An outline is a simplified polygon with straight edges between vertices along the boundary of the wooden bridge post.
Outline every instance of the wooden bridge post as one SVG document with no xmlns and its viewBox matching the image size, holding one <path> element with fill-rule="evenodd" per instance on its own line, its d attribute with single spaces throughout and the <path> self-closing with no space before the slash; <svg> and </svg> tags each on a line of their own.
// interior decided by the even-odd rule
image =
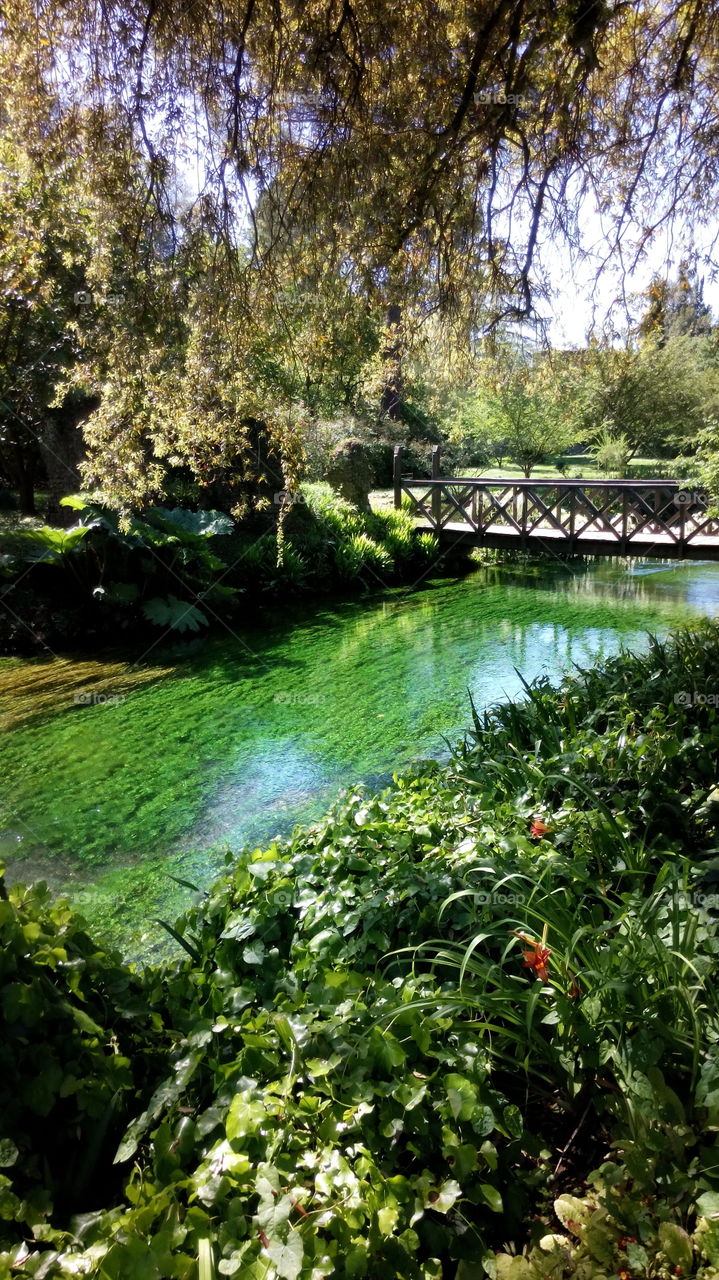
<svg viewBox="0 0 719 1280">
<path fill-rule="evenodd" d="M 401 485 L 402 463 L 402 445 L 395 445 L 394 449 L 393 464 L 394 509 L 399 510 L 401 507 Z"/>
<path fill-rule="evenodd" d="M 441 487 L 437 485 L 432 487 L 432 515 L 433 521 L 438 528 L 441 521 Z M 441 455 L 440 446 L 436 445 L 432 446 L 431 463 L 431 476 L 432 480 L 437 480 L 440 478 L 441 466 Z"/>
</svg>

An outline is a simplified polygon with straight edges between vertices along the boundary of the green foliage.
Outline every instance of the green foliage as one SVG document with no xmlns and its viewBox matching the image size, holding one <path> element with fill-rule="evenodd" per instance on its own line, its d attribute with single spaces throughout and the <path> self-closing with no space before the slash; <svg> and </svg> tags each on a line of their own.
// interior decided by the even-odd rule
<svg viewBox="0 0 719 1280">
<path fill-rule="evenodd" d="M 526 476 L 548 457 L 561 453 L 577 440 L 576 426 L 566 394 L 562 371 L 546 356 L 539 353 L 524 355 L 507 346 L 498 346 L 493 359 L 479 367 L 476 384 L 472 388 L 453 392 L 448 402 L 454 416 L 449 425 L 451 437 L 467 453 L 470 440 L 480 455 L 480 465 L 500 465 L 505 457 L 518 464 Z"/>
<path fill-rule="evenodd" d="M 715 417 L 700 431 L 692 443 L 694 447 L 679 459 L 679 470 L 687 479 L 687 489 L 694 485 L 698 492 L 709 494 L 711 502 L 711 509 L 715 515 L 719 501 L 719 449 L 716 444 L 719 439 L 719 426 Z"/>
<path fill-rule="evenodd" d="M 678 1222 L 667 1199 L 657 1199 L 651 1161 L 641 1175 L 631 1174 L 621 1165 L 608 1160 L 589 1175 L 590 1190 L 579 1195 L 563 1195 L 554 1200 L 553 1211 L 564 1231 L 546 1232 L 524 1255 L 497 1254 L 488 1272 L 498 1280 L 561 1280 L 565 1277 L 579 1277 L 583 1280 L 604 1280 L 610 1274 L 622 1277 L 647 1276 L 662 1280 L 693 1276 L 698 1280 L 714 1280 L 719 1262 L 719 1235 L 716 1224 L 716 1194 L 704 1193 L 696 1202 L 694 1230 L 689 1230 Z M 686 1188 L 677 1181 L 671 1189 L 678 1196 L 686 1196 Z"/>
<path fill-rule="evenodd" d="M 109 952 L 88 935 L 84 922 L 64 901 L 53 902 L 44 884 L 27 889 L 16 885 L 0 894 L 0 965 L 2 996 L 0 1007 L 0 1091 L 2 1095 L 0 1204 L 2 1220 L 16 1223 L 21 1234 L 34 1231 L 43 1239 L 43 1225 L 53 1202 L 64 1212 L 86 1208 L 119 1190 L 109 1162 L 119 1137 L 147 1082 L 160 1066 L 164 1041 L 161 1021 L 150 1012 L 142 982 L 132 974 L 118 953 Z"/>
<path fill-rule="evenodd" d="M 284 587 L 320 591 L 345 588 L 352 584 L 375 590 L 419 575 L 440 556 L 438 542 L 434 535 L 416 535 L 412 518 L 403 512 L 362 512 L 336 495 L 325 485 L 305 485 L 299 500 L 291 508 L 284 537 L 281 565 L 277 565 L 277 543 L 274 535 L 268 534 L 247 546 L 238 565 L 239 581 L 250 581 L 259 588 L 273 592 Z"/>
<path fill-rule="evenodd" d="M 227 607 L 236 592 L 221 580 L 228 566 L 212 550 L 213 539 L 229 534 L 235 522 L 220 512 L 154 508 L 123 522 L 117 512 L 93 500 L 75 496 L 62 501 L 77 513 L 78 523 L 67 530 L 48 527 L 18 531 L 6 540 L 8 556 L 3 562 L 2 575 L 11 582 L 18 578 L 25 594 L 16 599 L 15 608 L 32 626 L 38 603 L 58 610 L 57 627 L 65 620 L 69 631 L 109 634 L 117 627 L 136 627 L 144 621 L 161 628 L 181 632 L 207 625 L 207 617 L 197 605 L 201 599 L 216 607 Z"/>
<path fill-rule="evenodd" d="M 605 427 L 597 436 L 594 448 L 594 460 L 598 469 L 608 476 L 615 478 L 623 478 L 627 476 L 631 450 L 626 434 L 614 434 Z"/>
<path fill-rule="evenodd" d="M 124 520 L 110 507 L 79 495 L 62 501 L 77 513 L 77 523 L 67 531 L 48 527 L 16 531 L 5 537 L 0 578 L 21 588 L 14 593 L 9 648 L 25 643 L 35 628 L 54 643 L 114 634 L 117 630 L 150 626 L 178 632 L 196 631 L 236 612 L 245 596 L 355 589 L 376 589 L 415 579 L 440 558 L 437 540 L 431 535 L 416 535 L 413 521 L 403 512 L 359 512 L 323 485 L 309 486 L 290 504 L 281 533 L 274 526 L 259 535 L 238 528 L 231 518 L 220 512 L 153 507 Z M 17 614 L 23 620 L 13 631 L 12 618 Z"/>
<path fill-rule="evenodd" d="M 180 530 L 186 534 L 207 537 L 232 533 L 234 522 L 228 515 L 215 511 L 200 511 L 196 512 L 178 508 L 170 510 L 160 507 L 152 509 L 148 514 L 157 526 L 164 527 L 170 532 Z"/>
<path fill-rule="evenodd" d="M 695 337 L 711 335 L 713 326 L 710 307 L 703 300 L 703 279 L 698 277 L 697 263 L 685 260 L 680 263 L 677 281 L 670 281 L 667 277 L 655 276 L 645 294 L 647 307 L 639 325 L 639 332 L 642 337 L 662 344 L 672 338 L 687 336 Z"/>
<path fill-rule="evenodd" d="M 143 612 L 146 618 L 160 627 L 181 632 L 189 630 L 196 632 L 203 626 L 207 626 L 207 617 L 193 605 L 177 599 L 174 595 L 170 594 L 166 599 L 155 598 L 147 601 L 143 606 Z"/>
<path fill-rule="evenodd" d="M 710 624 L 640 658 L 618 657 L 553 689 L 543 680 L 527 689 L 527 699 L 481 714 L 447 766 L 421 763 L 381 794 L 350 790 L 321 822 L 265 849 L 245 850 L 208 893 L 199 893 L 173 927 L 187 958 L 138 975 L 93 944 L 69 908 L 15 886 L 0 907 L 4 960 L 2 1006 L 8 1025 L 7 1087 L 13 1099 L 0 1139 L 3 1166 L 0 1268 L 22 1261 L 24 1274 L 63 1277 L 89 1271 L 102 1277 L 278 1276 L 291 1280 L 331 1277 L 561 1277 L 630 1274 L 711 1276 L 719 1255 L 716 1233 L 719 1003 L 713 977 L 719 945 L 719 918 L 713 906 L 719 812 L 716 789 L 719 716 L 713 702 L 686 696 L 714 687 L 719 669 L 719 632 Z M 109 1116 L 92 1177 L 94 1200 L 76 1179 L 70 1200 L 56 1160 L 68 1132 L 86 1131 L 85 1115 Z M 359 537 L 357 512 L 332 507 L 332 518 Z M 38 1094 L 36 1064 L 59 1061 Z M 545 972 L 526 962 L 545 944 Z"/>
<path fill-rule="evenodd" d="M 573 387 L 573 412 L 579 437 L 589 439 L 607 433 L 614 438 L 625 437 L 631 454 L 667 454 L 681 450 L 692 451 L 698 434 L 716 414 L 719 389 L 715 344 L 708 338 L 676 336 L 661 345 L 651 340 L 636 348 L 619 349 L 595 347 L 579 355 L 569 376 Z"/>
<path fill-rule="evenodd" d="M 34 487 L 48 457 L 39 446 L 49 444 L 48 419 L 63 375 L 76 359 L 83 342 L 81 310 L 73 300 L 87 288 L 86 272 L 90 257 L 90 219 L 76 160 L 68 156 L 62 164 L 40 165 L 7 127 L 6 116 L 0 137 L 0 294 L 3 303 L 0 324 L 0 476 L 18 490 L 24 511 L 33 511 Z"/>
<path fill-rule="evenodd" d="M 44 562 L 61 562 L 66 555 L 76 549 L 88 533 L 88 526 L 79 526 L 69 529 L 61 529 L 45 526 L 37 529 L 19 532 L 13 536 L 7 545 L 19 561 L 30 564 Z"/>
</svg>

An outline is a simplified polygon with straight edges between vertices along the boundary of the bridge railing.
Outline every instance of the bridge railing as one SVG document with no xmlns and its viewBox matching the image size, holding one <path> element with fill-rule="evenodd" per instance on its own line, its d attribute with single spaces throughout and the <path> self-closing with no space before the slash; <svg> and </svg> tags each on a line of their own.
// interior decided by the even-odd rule
<svg viewBox="0 0 719 1280">
<path fill-rule="evenodd" d="M 719 535 L 719 520 L 707 515 L 708 495 L 671 480 L 525 480 L 485 478 L 444 478 L 439 476 L 439 450 L 433 450 L 432 478 L 423 480 L 403 475 L 401 448 L 395 448 L 394 502 L 396 507 L 407 506 L 411 513 L 437 532 L 472 532 L 478 537 L 526 540 L 543 538 L 562 542 L 589 541 L 616 546 L 619 553 L 632 543 L 658 542 L 681 554 L 682 548 Z"/>
</svg>

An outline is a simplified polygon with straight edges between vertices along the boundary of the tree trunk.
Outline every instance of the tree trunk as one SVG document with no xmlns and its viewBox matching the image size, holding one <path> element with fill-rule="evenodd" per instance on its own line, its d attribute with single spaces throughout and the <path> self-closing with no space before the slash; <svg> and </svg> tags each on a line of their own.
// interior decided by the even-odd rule
<svg viewBox="0 0 719 1280">
<path fill-rule="evenodd" d="M 387 309 L 387 320 L 391 335 L 389 345 L 385 348 L 384 356 L 390 363 L 389 371 L 382 394 L 380 405 L 381 412 L 394 421 L 402 421 L 401 406 L 403 395 L 403 383 L 400 327 L 402 312 L 401 305 L 397 303 L 390 303 Z"/>
<path fill-rule="evenodd" d="M 59 505 L 63 496 L 78 491 L 81 487 L 79 464 L 85 453 L 85 444 L 81 423 L 101 404 L 98 396 L 77 397 L 68 397 L 62 406 L 47 411 L 46 423 L 40 441 L 41 452 L 47 473 L 49 494 L 47 512 L 47 522 L 62 525 L 72 524 L 74 518 L 73 512 Z"/>
<path fill-rule="evenodd" d="M 31 466 L 23 465 L 19 471 L 18 478 L 19 505 L 20 511 L 23 515 L 33 516 L 37 514 L 36 510 L 35 495 L 34 477 Z"/>
<path fill-rule="evenodd" d="M 0 460 L 0 488 L 6 483 L 11 491 L 17 491 L 20 511 L 24 515 L 36 515 L 35 493 L 36 482 L 40 461 L 38 454 L 37 440 L 33 433 L 20 422 L 20 430 L 17 423 L 10 423 L 6 420 L 0 420 L 0 437 L 4 446 Z"/>
</svg>

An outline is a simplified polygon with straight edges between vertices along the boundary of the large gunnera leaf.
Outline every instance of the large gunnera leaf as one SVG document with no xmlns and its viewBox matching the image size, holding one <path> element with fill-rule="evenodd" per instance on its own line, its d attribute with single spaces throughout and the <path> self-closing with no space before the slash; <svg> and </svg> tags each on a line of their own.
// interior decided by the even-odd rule
<svg viewBox="0 0 719 1280">
<path fill-rule="evenodd" d="M 173 594 L 165 598 L 155 597 L 144 604 L 143 613 L 148 620 L 159 626 L 167 627 L 180 633 L 189 630 L 197 632 L 203 626 L 207 626 L 207 618 L 197 607 L 185 601 L 178 600 Z"/>
</svg>

